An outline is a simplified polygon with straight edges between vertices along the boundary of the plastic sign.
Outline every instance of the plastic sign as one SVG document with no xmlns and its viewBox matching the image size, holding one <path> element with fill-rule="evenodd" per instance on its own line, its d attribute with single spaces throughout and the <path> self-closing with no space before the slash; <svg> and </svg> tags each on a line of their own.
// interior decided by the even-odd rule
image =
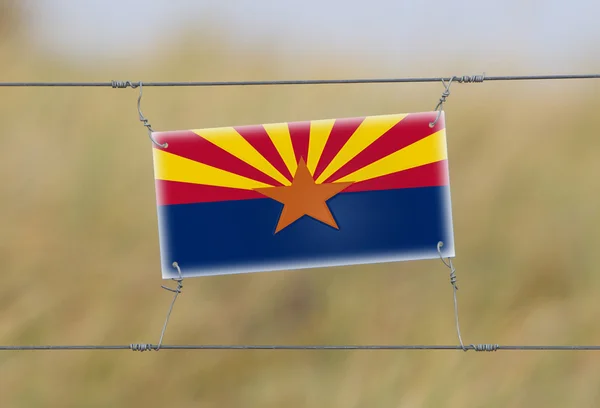
<svg viewBox="0 0 600 408">
<path fill-rule="evenodd" d="M 312 121 L 178 131 L 154 132 L 153 137 L 160 144 L 169 143 L 165 149 L 154 144 L 153 149 L 162 272 L 163 279 L 178 277 L 172 262 L 178 262 L 184 277 L 225 274 L 274 271 L 438 258 L 438 241 L 443 241 L 442 253 L 443 257 L 454 257 L 454 249 L 444 112 L 433 128 L 428 125 L 437 117 L 437 111 Z"/>
</svg>

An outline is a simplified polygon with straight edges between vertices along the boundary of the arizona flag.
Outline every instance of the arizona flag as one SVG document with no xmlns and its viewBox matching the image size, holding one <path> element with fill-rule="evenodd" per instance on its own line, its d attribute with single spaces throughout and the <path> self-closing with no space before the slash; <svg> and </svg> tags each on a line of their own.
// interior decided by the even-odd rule
<svg viewBox="0 0 600 408">
<path fill-rule="evenodd" d="M 444 113 L 433 128 L 429 125 L 437 115 L 437 111 L 301 122 L 163 132 L 153 132 L 156 142 L 169 146 L 153 148 L 163 279 L 178 277 L 172 262 L 178 262 L 184 276 L 196 276 L 296 269 L 437 258 L 437 242 L 444 242 L 441 249 L 443 257 L 454 257 L 454 250 Z"/>
</svg>

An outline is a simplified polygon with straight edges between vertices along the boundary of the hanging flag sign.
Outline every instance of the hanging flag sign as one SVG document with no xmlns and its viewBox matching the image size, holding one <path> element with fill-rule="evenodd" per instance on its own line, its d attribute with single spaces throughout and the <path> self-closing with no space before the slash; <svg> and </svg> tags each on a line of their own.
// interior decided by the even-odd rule
<svg viewBox="0 0 600 408">
<path fill-rule="evenodd" d="M 153 132 L 154 140 L 168 147 L 153 146 L 153 150 L 163 279 L 178 277 L 172 263 L 177 261 L 184 277 L 284 270 L 438 258 L 438 241 L 445 243 L 441 249 L 443 257 L 454 257 L 454 248 L 444 113 L 432 128 L 429 124 L 435 120 L 437 111 L 326 120 L 178 131 Z"/>
</svg>

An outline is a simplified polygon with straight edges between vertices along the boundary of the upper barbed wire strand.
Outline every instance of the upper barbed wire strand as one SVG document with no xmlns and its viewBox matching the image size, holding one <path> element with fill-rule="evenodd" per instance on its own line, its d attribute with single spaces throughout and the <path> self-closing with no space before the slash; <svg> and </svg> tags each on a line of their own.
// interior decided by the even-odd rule
<svg viewBox="0 0 600 408">
<path fill-rule="evenodd" d="M 600 79 L 600 74 L 562 74 L 558 75 L 537 75 L 491 76 L 477 75 L 469 76 L 429 77 L 370 78 L 354 79 L 273 80 L 247 81 L 180 81 L 158 82 L 123 81 L 97 82 L 0 82 L 0 87 L 108 87 L 120 89 L 130 87 L 135 88 L 141 84 L 147 87 L 176 87 L 197 86 L 201 87 L 220 86 L 256 86 L 279 85 L 309 85 L 332 84 L 363 84 L 386 83 L 419 83 L 448 81 L 453 80 L 460 83 L 478 83 L 492 81 L 542 80 L 583 79 Z"/>
</svg>

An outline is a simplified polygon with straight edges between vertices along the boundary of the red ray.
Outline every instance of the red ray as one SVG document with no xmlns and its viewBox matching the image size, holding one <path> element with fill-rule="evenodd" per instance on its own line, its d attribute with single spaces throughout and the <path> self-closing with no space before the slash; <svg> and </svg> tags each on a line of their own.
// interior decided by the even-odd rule
<svg viewBox="0 0 600 408">
<path fill-rule="evenodd" d="M 433 121 L 437 114 L 436 112 L 426 113 L 410 114 L 361 152 L 324 181 L 328 183 L 335 181 L 401 149 L 416 142 L 421 139 L 443 129 L 443 123 L 440 119 L 433 128 L 429 128 L 429 123 Z"/>
<path fill-rule="evenodd" d="M 302 157 L 306 163 L 308 160 L 308 148 L 310 132 L 310 121 L 306 121 L 302 122 L 298 122 L 288 123 L 289 130 L 296 159 L 299 162 Z"/>
<path fill-rule="evenodd" d="M 262 124 L 257 126 L 245 126 L 235 127 L 235 130 L 243 137 L 264 157 L 285 177 L 292 182 L 293 177 L 283 160 L 281 156 Z"/>
<path fill-rule="evenodd" d="M 160 180 L 155 180 L 157 196 L 157 205 L 166 205 L 196 203 L 235 200 L 260 199 L 265 198 L 265 196 L 252 190 L 245 190 L 230 188 L 179 182 Z"/>
<path fill-rule="evenodd" d="M 176 131 L 174 132 L 162 132 L 154 135 L 157 142 L 160 143 L 168 142 L 168 146 L 164 149 L 155 145 L 155 148 L 211 166 L 237 174 L 257 181 L 276 186 L 282 186 L 282 183 L 265 174 L 247 163 L 191 131 Z"/>
<path fill-rule="evenodd" d="M 364 120 L 364 116 L 360 118 L 351 118 L 337 119 L 327 140 L 322 153 L 315 170 L 314 179 L 317 179 L 330 163 Z"/>
<path fill-rule="evenodd" d="M 341 193 L 353 192 L 409 188 L 443 186 L 449 184 L 449 180 L 447 159 L 407 170 L 352 184 Z"/>
</svg>

